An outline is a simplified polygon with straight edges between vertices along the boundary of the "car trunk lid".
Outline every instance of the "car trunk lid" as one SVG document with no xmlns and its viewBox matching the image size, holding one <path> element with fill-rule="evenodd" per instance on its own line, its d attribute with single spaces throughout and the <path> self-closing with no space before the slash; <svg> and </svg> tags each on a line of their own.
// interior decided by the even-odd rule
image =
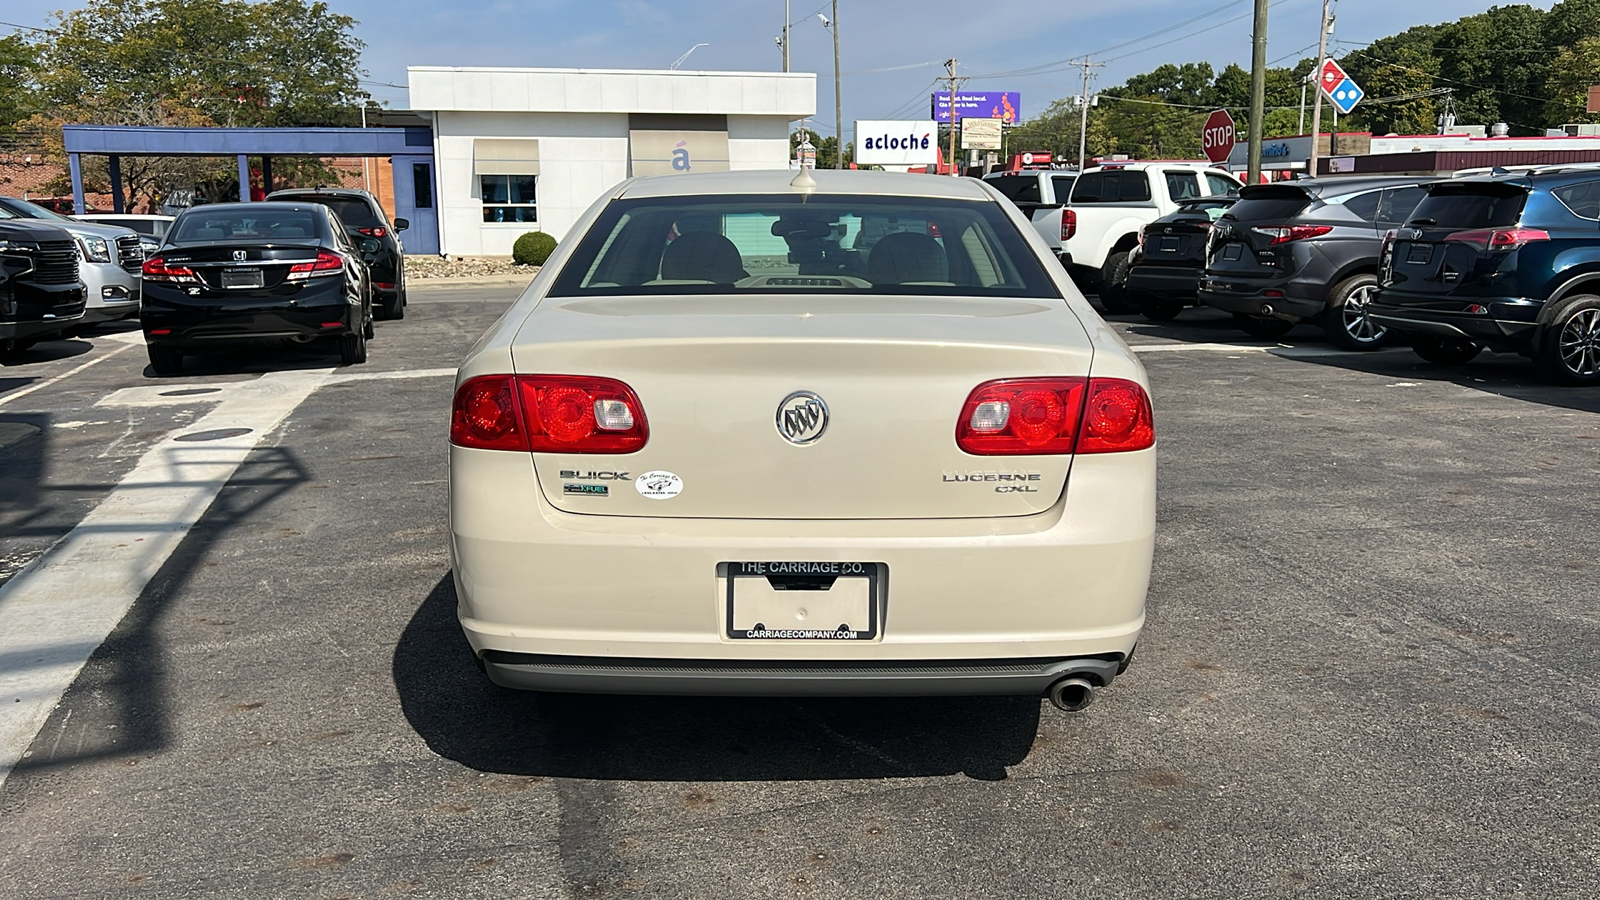
<svg viewBox="0 0 1600 900">
<path fill-rule="evenodd" d="M 309 240 L 297 242 L 202 244 L 175 245 L 160 254 L 166 265 L 191 268 L 209 292 L 227 295 L 247 294 L 253 291 L 270 291 L 283 286 L 293 265 L 316 261 L 319 250 L 317 243 Z"/>
<path fill-rule="evenodd" d="M 1208 272 L 1234 277 L 1278 278 L 1291 273 L 1293 261 L 1291 254 L 1283 250 L 1279 233 L 1314 202 L 1314 197 L 1303 187 L 1287 185 L 1249 185 L 1241 190 L 1241 199 L 1215 223 L 1207 249 L 1206 267 Z"/>
<path fill-rule="evenodd" d="M 1055 503 L 1066 483 L 1071 456 L 973 456 L 955 446 L 955 429 L 964 401 L 978 384 L 999 378 L 1088 375 L 1093 349 L 1081 324 L 1062 301 L 925 297 L 688 296 L 546 300 L 524 322 L 512 351 L 518 373 L 604 376 L 622 381 L 636 391 L 649 427 L 648 444 L 637 452 L 619 455 L 534 453 L 534 468 L 547 499 L 562 511 L 600 515 L 736 518 L 856 519 L 1012 516 L 1041 512 Z M 781 406 L 797 392 L 811 392 L 826 409 L 826 429 L 810 443 L 794 444 L 780 434 Z"/>
<path fill-rule="evenodd" d="M 1436 184 L 1413 212 L 1410 221 L 1390 238 L 1382 260 L 1385 285 L 1413 293 L 1443 295 L 1488 282 L 1512 256 L 1503 248 L 1490 247 L 1491 237 L 1497 233 L 1510 234 L 1515 231 L 1528 195 L 1527 187 L 1513 182 L 1464 182 Z"/>
</svg>

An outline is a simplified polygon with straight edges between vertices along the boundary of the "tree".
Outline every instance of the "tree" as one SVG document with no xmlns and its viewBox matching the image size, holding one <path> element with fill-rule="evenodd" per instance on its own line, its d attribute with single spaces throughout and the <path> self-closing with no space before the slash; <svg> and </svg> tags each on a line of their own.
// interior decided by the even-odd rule
<svg viewBox="0 0 1600 900">
<path fill-rule="evenodd" d="M 26 42 L 18 34 L 0 38 L 0 131 L 11 129 L 16 123 L 37 111 L 39 101 L 33 72 L 38 60 L 37 48 Z"/>
<path fill-rule="evenodd" d="M 61 14 L 54 38 L 43 46 L 39 77 L 45 99 L 56 109 L 95 115 L 95 124 L 121 124 L 121 110 L 183 109 L 227 126 L 354 125 L 358 105 L 368 97 L 359 87 L 359 55 L 364 44 L 352 35 L 355 19 L 330 12 L 325 3 L 294 0 L 90 0 L 86 7 Z"/>
<path fill-rule="evenodd" d="M 1600 36 L 1580 39 L 1576 44 L 1561 50 L 1551 67 L 1551 77 L 1547 88 L 1548 98 L 1542 110 L 1543 121 L 1556 124 L 1600 122 L 1600 114 L 1590 114 L 1586 112 L 1587 93 L 1590 86 L 1600 83 Z"/>
</svg>

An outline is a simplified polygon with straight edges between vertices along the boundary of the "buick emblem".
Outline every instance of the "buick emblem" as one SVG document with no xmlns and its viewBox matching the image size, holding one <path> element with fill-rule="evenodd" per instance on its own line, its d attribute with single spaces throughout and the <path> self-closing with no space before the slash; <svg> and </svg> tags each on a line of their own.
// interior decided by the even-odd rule
<svg viewBox="0 0 1600 900">
<path fill-rule="evenodd" d="M 804 445 L 818 440 L 826 430 L 829 420 L 828 408 L 817 394 L 807 391 L 797 391 L 784 399 L 778 408 L 776 418 L 776 427 L 782 437 L 793 444 Z"/>
<path fill-rule="evenodd" d="M 245 261 L 247 258 L 247 251 L 240 249 L 236 249 L 232 251 L 232 256 L 235 261 Z"/>
</svg>

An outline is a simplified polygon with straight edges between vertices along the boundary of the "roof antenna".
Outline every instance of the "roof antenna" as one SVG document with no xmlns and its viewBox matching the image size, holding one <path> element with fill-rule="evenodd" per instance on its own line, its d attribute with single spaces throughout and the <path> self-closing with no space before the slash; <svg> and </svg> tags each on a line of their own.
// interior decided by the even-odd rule
<svg viewBox="0 0 1600 900">
<path fill-rule="evenodd" d="M 818 183 L 811 174 L 809 169 L 802 167 L 794 179 L 790 182 L 790 186 L 797 189 L 808 192 L 815 189 Z"/>
</svg>

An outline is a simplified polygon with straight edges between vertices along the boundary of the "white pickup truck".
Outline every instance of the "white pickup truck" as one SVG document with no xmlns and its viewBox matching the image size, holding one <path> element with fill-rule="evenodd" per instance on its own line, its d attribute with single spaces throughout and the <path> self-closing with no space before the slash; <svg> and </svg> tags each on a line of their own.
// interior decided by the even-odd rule
<svg viewBox="0 0 1600 900">
<path fill-rule="evenodd" d="M 1076 169 L 1021 169 L 1023 170 L 994 172 L 984 176 L 983 180 L 1003 194 L 1029 216 L 1038 232 L 1058 258 L 1062 258 L 1062 241 L 1066 233 L 1064 209 L 1077 174 Z"/>
<path fill-rule="evenodd" d="M 1137 245 L 1142 226 L 1176 210 L 1179 200 L 1236 193 L 1242 184 L 1229 172 L 1201 163 L 1177 162 L 1142 162 L 1138 163 L 1111 163 L 1087 170 L 1077 177 L 1061 225 L 1062 260 L 1083 281 L 1097 283 L 1102 305 L 1111 313 L 1132 312 L 1124 289 L 1129 252 Z"/>
</svg>

